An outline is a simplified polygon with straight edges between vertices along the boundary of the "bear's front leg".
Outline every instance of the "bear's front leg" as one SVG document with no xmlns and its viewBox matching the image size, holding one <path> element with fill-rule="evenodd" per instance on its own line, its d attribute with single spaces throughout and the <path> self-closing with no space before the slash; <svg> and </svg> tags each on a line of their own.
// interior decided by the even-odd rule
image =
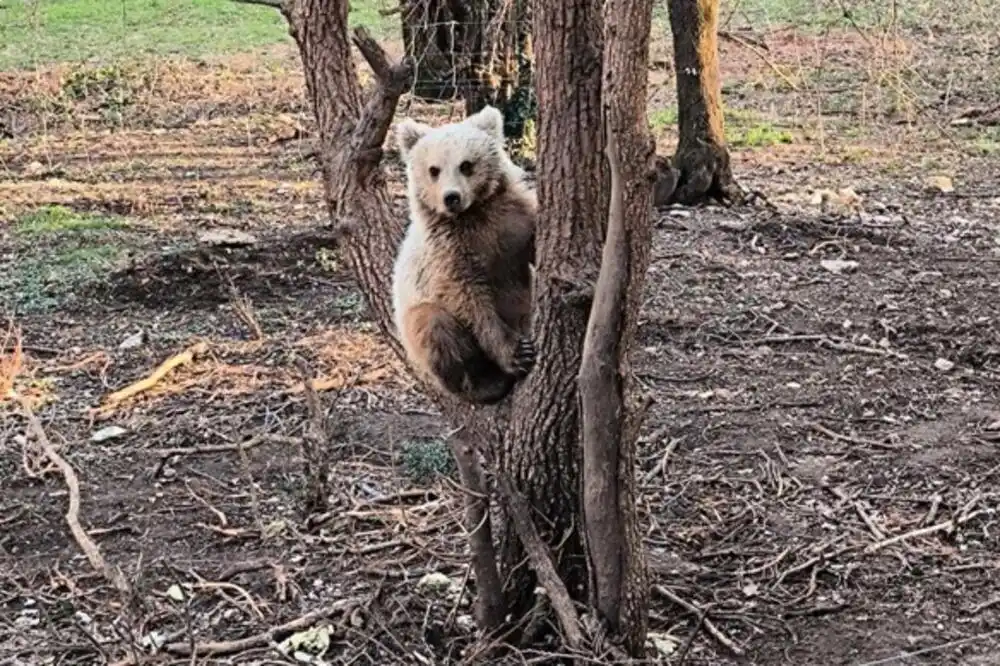
<svg viewBox="0 0 1000 666">
<path fill-rule="evenodd" d="M 506 373 L 518 377 L 522 377 L 528 374 L 535 364 L 535 350 L 533 342 L 530 337 L 524 336 L 508 324 L 495 312 L 481 312 L 473 325 L 474 333 L 483 349 Z"/>
</svg>

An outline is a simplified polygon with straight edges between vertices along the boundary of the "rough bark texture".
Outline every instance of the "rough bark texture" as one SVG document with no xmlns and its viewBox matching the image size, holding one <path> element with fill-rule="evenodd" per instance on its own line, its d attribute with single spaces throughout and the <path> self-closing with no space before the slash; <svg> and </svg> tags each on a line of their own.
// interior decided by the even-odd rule
<svg viewBox="0 0 1000 666">
<path fill-rule="evenodd" d="M 362 287 L 377 322 L 398 352 L 400 348 L 391 324 L 390 284 L 395 253 L 403 232 L 403 221 L 394 211 L 380 164 L 384 142 L 400 95 L 407 89 L 412 78 L 412 68 L 391 66 L 379 46 L 365 33 L 355 41 L 372 66 L 378 85 L 363 108 L 347 27 L 348 3 L 344 0 L 299 0 L 284 10 L 302 57 L 308 96 L 316 117 L 319 136 L 319 157 L 322 168 L 326 200 L 333 220 L 343 232 L 342 243 L 350 268 Z"/>
<path fill-rule="evenodd" d="M 717 41 L 719 0 L 669 0 L 670 23 L 673 34 L 678 101 L 679 143 L 672 164 L 675 174 L 661 169 L 665 183 L 673 179 L 675 187 L 667 202 L 692 204 L 711 198 L 731 202 L 739 197 L 739 191 L 732 175 L 729 154 L 725 142 Z"/>
<path fill-rule="evenodd" d="M 605 36 L 603 101 L 608 138 L 606 149 L 611 175 L 611 201 L 601 266 L 585 340 L 580 375 L 580 392 L 583 421 L 583 516 L 591 574 L 591 602 L 613 635 L 622 639 L 630 654 L 641 655 L 646 633 L 648 608 L 648 579 L 635 506 L 635 428 L 629 427 L 628 389 L 632 386 L 628 351 L 635 333 L 652 238 L 651 211 L 655 148 L 646 117 L 647 64 L 653 0 L 607 0 L 604 14 Z"/>
<path fill-rule="evenodd" d="M 587 275 L 596 278 L 607 207 L 607 174 L 603 151 L 601 92 L 602 57 L 601 0 L 572 0 L 565 2 L 541 2 L 532 7 L 539 107 L 538 156 L 540 219 L 537 242 L 537 263 L 534 330 L 539 361 L 513 398 L 511 423 L 498 450 L 499 465 L 533 507 L 540 534 L 553 546 L 556 568 L 575 600 L 587 602 L 587 568 L 580 527 L 580 463 L 577 379 L 589 307 Z M 501 575 L 507 582 L 509 608 L 516 618 L 524 615 L 534 602 L 535 576 L 522 563 L 524 551 L 508 520 L 501 543 Z"/>
</svg>

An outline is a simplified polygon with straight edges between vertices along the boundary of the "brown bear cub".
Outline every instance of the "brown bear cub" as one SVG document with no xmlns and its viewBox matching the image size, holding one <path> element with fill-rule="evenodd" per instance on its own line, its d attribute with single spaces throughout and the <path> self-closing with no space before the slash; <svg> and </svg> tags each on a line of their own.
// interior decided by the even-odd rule
<svg viewBox="0 0 1000 666">
<path fill-rule="evenodd" d="M 462 121 L 433 128 L 406 118 L 395 127 L 396 140 L 407 170 L 410 223 L 398 252 L 393 275 L 393 301 L 395 325 L 411 365 L 426 381 L 473 404 L 496 404 L 534 367 L 535 355 L 531 334 L 532 270 L 537 202 L 536 193 L 524 183 L 524 173 L 511 161 L 504 148 L 503 117 L 497 108 L 487 107 Z"/>
</svg>

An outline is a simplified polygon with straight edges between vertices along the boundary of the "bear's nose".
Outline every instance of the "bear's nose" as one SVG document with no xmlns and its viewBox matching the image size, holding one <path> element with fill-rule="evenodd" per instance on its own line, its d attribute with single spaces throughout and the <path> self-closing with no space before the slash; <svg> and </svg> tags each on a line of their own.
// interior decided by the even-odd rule
<svg viewBox="0 0 1000 666">
<path fill-rule="evenodd" d="M 461 203 L 461 195 L 457 192 L 452 191 L 446 193 L 444 196 L 444 203 L 447 209 L 452 212 L 456 212 L 459 208 Z"/>
</svg>

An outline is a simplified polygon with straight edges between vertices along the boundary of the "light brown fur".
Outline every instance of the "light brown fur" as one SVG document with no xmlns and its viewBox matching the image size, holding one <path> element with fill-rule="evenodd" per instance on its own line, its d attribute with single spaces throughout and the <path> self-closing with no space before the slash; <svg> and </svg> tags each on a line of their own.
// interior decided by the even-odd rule
<svg viewBox="0 0 1000 666">
<path fill-rule="evenodd" d="M 396 130 L 401 150 L 407 160 L 411 222 L 398 256 L 393 281 L 394 308 L 401 341 L 414 368 L 428 380 L 472 403 L 489 404 L 502 400 L 535 363 L 531 336 L 531 285 L 537 203 L 534 193 L 523 181 L 523 174 L 503 152 L 502 117 L 491 107 L 461 122 L 435 129 L 405 120 Z M 450 194 L 458 200 L 447 206 L 444 199 Z"/>
</svg>

